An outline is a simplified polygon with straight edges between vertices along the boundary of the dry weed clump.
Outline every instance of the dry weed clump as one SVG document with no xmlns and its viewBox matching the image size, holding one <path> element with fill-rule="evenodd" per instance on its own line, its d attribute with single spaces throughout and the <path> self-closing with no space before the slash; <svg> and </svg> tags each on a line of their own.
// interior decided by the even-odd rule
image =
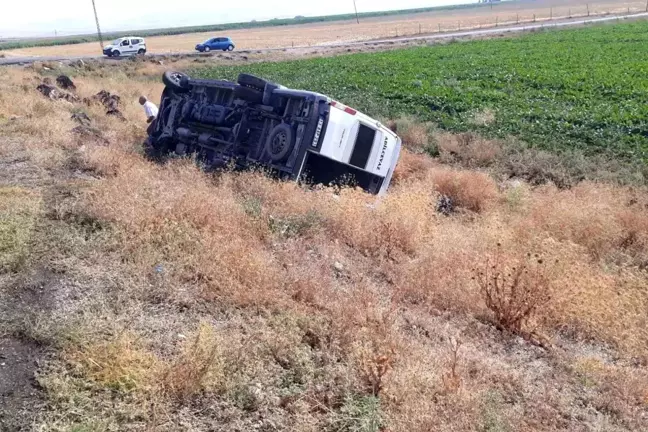
<svg viewBox="0 0 648 432">
<path fill-rule="evenodd" d="M 427 155 L 415 153 L 404 148 L 401 153 L 399 161 L 392 178 L 393 185 L 400 185 L 407 182 L 421 181 L 426 177 L 428 172 L 434 165 L 431 159 Z"/>
<path fill-rule="evenodd" d="M 537 327 L 534 321 L 537 317 L 539 311 L 548 304 L 552 298 L 550 280 L 548 275 L 547 264 L 541 256 L 529 254 L 525 260 L 516 259 L 511 261 L 506 260 L 501 251 L 501 244 L 498 244 L 498 250 L 493 256 L 488 258 L 481 268 L 475 270 L 474 279 L 478 286 L 486 306 L 493 313 L 495 322 L 499 327 L 512 333 L 533 336 Z"/>
<path fill-rule="evenodd" d="M 78 371 L 92 381 L 104 387 L 121 392 L 134 392 L 147 393 L 152 392 L 159 363 L 155 356 L 146 350 L 142 345 L 142 341 L 133 334 L 127 331 L 117 335 L 113 340 L 92 342 L 78 348 L 70 348 L 65 355 L 68 362 Z"/>
<path fill-rule="evenodd" d="M 397 259 L 400 254 L 414 254 L 430 234 L 429 219 L 434 217 L 434 192 L 422 183 L 406 188 L 394 188 L 390 194 L 380 200 L 355 190 L 345 189 L 338 195 L 328 195 L 328 203 L 322 203 L 321 212 L 324 216 L 328 231 L 332 236 L 345 242 L 364 255 L 379 256 Z"/>
<path fill-rule="evenodd" d="M 497 186 L 492 178 L 483 173 L 460 170 L 455 170 L 440 167 L 430 170 L 429 179 L 433 182 L 435 190 L 440 194 L 451 199 L 454 205 L 477 213 L 482 212 L 492 205 L 498 196 Z"/>
<path fill-rule="evenodd" d="M 462 383 L 462 378 L 458 371 L 459 355 L 459 351 L 462 345 L 461 341 L 453 337 L 450 342 L 449 351 L 450 356 L 448 369 L 442 376 L 442 380 L 444 388 L 447 392 L 454 392 L 458 390 Z"/>
<path fill-rule="evenodd" d="M 354 362 L 359 377 L 362 390 L 366 393 L 373 396 L 379 396 L 386 388 L 388 375 L 392 370 L 401 354 L 401 342 L 396 330 L 397 316 L 397 304 L 393 298 L 381 298 L 376 289 L 365 282 L 359 282 L 349 294 L 337 300 L 333 305 L 336 309 L 331 311 L 334 317 L 334 332 L 340 339 L 341 346 L 347 351 Z"/>
<path fill-rule="evenodd" d="M 405 148 L 415 152 L 429 151 L 431 146 L 433 146 L 433 141 L 431 138 L 431 133 L 432 127 L 430 124 L 421 122 L 412 117 L 402 117 L 392 122 L 392 128 L 401 138 Z"/>
<path fill-rule="evenodd" d="M 477 264 L 482 246 L 476 230 L 466 229 L 461 221 L 446 221 L 435 230 L 430 241 L 423 249 L 417 258 L 403 265 L 396 277 L 397 294 L 405 304 L 420 305 L 471 314 L 479 312 L 479 294 L 470 287 L 470 267 Z"/>
<path fill-rule="evenodd" d="M 215 391 L 224 389 L 226 378 L 226 367 L 224 355 L 224 342 L 216 333 L 212 326 L 203 322 L 199 326 L 196 332 L 185 341 L 181 352 L 171 363 L 164 366 L 160 372 L 160 387 L 167 398 L 184 404 L 203 391 Z"/>
<path fill-rule="evenodd" d="M 327 197 L 319 191 L 310 191 L 294 182 L 286 182 L 273 179 L 259 172 L 232 173 L 232 186 L 246 213 L 252 220 L 258 223 L 259 230 L 269 239 L 276 240 L 276 237 L 289 238 L 297 237 L 306 238 L 315 236 L 320 233 L 324 225 L 324 217 L 319 208 Z"/>
<path fill-rule="evenodd" d="M 456 134 L 444 133 L 436 133 L 435 138 L 438 147 L 441 160 L 448 162 L 458 161 L 467 166 L 472 167 L 482 167 L 491 165 L 499 158 L 502 152 L 500 144 L 495 141 L 485 139 L 471 133 Z"/>
</svg>

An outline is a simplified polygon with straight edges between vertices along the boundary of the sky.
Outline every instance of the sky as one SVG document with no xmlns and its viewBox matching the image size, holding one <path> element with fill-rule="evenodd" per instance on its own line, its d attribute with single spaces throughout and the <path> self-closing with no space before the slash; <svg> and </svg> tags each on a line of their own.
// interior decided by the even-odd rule
<svg viewBox="0 0 648 432">
<path fill-rule="evenodd" d="M 95 0 L 102 31 L 114 31 L 215 24 L 245 21 L 293 17 L 299 15 L 307 16 L 330 15 L 344 13 L 353 13 L 353 0 L 238 0 L 232 1 L 200 0 Z M 0 0 L 0 38 L 46 36 L 64 35 L 90 33 L 96 30 L 91 0 Z M 476 3 L 476 0 L 390 0 L 356 0 L 358 12 L 440 6 L 449 4 Z"/>
</svg>

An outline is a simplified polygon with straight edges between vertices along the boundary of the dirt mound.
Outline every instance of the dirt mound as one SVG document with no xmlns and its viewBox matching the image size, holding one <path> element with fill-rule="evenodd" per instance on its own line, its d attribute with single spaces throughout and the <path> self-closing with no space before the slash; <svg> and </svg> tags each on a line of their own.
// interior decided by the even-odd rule
<svg viewBox="0 0 648 432">
<path fill-rule="evenodd" d="M 69 102 L 79 102 L 79 97 L 73 94 L 59 90 L 58 88 L 50 84 L 44 82 L 37 86 L 37 90 L 50 99 L 55 100 L 66 100 Z"/>
<path fill-rule="evenodd" d="M 88 106 L 94 103 L 99 103 L 103 105 L 107 110 L 105 115 L 110 115 L 115 116 L 121 119 L 121 120 L 125 120 L 125 118 L 121 112 L 119 106 L 121 99 L 118 95 L 111 93 L 105 90 L 102 90 L 90 98 L 83 99 Z"/>
<path fill-rule="evenodd" d="M 76 90 L 76 87 L 72 80 L 67 76 L 65 75 L 60 75 L 56 80 L 57 85 L 61 88 L 67 90 Z"/>
</svg>

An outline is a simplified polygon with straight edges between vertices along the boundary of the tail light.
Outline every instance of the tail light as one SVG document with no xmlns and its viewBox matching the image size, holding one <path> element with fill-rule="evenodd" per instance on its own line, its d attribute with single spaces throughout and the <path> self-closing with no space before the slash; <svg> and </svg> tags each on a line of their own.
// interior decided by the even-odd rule
<svg viewBox="0 0 648 432">
<path fill-rule="evenodd" d="M 336 101 L 331 101 L 331 106 L 332 106 L 339 109 L 344 111 L 349 114 L 354 115 L 358 114 L 357 113 L 357 111 L 340 103 Z"/>
</svg>

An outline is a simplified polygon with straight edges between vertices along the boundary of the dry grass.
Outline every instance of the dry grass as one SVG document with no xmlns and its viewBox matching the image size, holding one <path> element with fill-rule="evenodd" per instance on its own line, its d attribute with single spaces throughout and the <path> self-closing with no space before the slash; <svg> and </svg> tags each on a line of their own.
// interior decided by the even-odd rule
<svg viewBox="0 0 648 432">
<path fill-rule="evenodd" d="M 466 166 L 473 167 L 482 167 L 491 165 L 501 156 L 502 150 L 500 145 L 496 142 L 491 140 L 487 140 L 470 133 L 459 134 L 437 133 L 435 136 L 439 153 L 441 158 L 444 162 L 450 163 L 457 161 Z"/>
<path fill-rule="evenodd" d="M 203 391 L 215 390 L 224 385 L 225 379 L 225 367 L 222 353 L 224 349 L 224 342 L 219 339 L 213 328 L 208 324 L 202 323 L 190 340 L 186 341 L 181 353 L 178 358 L 161 372 L 161 387 L 166 396 L 181 403 L 186 403 Z"/>
<path fill-rule="evenodd" d="M 143 391 L 149 391 L 155 374 L 157 365 L 155 357 L 144 349 L 134 335 L 129 333 L 124 333 L 119 335 L 113 340 L 90 343 L 86 346 L 79 347 L 65 355 L 73 366 L 90 380 L 101 386 L 120 392 Z"/>
<path fill-rule="evenodd" d="M 499 182 L 487 172 L 459 167 L 485 165 L 506 155 L 478 137 L 447 136 L 433 141 L 429 125 L 399 120 L 407 146 L 389 194 L 380 201 L 354 189 L 310 189 L 270 179 L 260 173 L 205 175 L 189 160 L 156 165 L 141 158 L 138 147 L 145 123 L 135 98 L 141 91 L 154 96 L 161 88 L 147 80 L 120 80 L 122 71 L 100 79 L 89 73 L 76 81 L 81 95 L 90 95 L 103 88 L 122 95 L 127 122 L 106 118 L 99 107 L 70 106 L 45 99 L 34 90 L 33 72 L 11 69 L 3 86 L 0 114 L 32 116 L 46 134 L 25 123 L 1 130 L 0 138 L 23 137 L 36 161 L 40 152 L 60 155 L 60 161 L 47 162 L 65 174 L 56 180 L 57 195 L 46 185 L 48 213 L 63 231 L 38 231 L 49 250 L 41 251 L 43 262 L 79 288 L 77 294 L 62 295 L 61 326 L 70 335 L 54 348 L 56 355 L 38 378 L 47 390 L 48 406 L 38 425 L 44 430 L 202 430 L 215 429 L 342 430 L 580 430 L 587 424 L 600 430 L 645 430 L 648 289 L 646 267 L 648 241 L 647 190 L 585 181 L 570 189 Z M 70 110 L 85 108 L 109 144 L 70 139 Z M 494 291 L 473 281 L 474 270 L 487 268 L 509 278 Z M 553 347 L 546 350 L 500 330 L 492 322 L 516 332 L 542 335 Z M 540 255 L 547 270 L 528 278 L 519 258 Z M 450 197 L 456 209 L 446 216 L 435 211 L 440 196 Z M 437 141 L 442 156 L 435 161 L 420 150 Z M 442 163 L 453 144 L 465 162 Z M 69 180 L 70 155 L 75 169 L 91 175 Z M 488 261 L 498 242 L 501 266 Z M 21 203 L 33 195 L 19 193 Z"/>
<path fill-rule="evenodd" d="M 0 188 L 0 273 L 16 271 L 23 265 L 29 257 L 31 238 L 36 220 L 40 211 L 41 198 L 38 193 L 19 188 Z"/>
</svg>

